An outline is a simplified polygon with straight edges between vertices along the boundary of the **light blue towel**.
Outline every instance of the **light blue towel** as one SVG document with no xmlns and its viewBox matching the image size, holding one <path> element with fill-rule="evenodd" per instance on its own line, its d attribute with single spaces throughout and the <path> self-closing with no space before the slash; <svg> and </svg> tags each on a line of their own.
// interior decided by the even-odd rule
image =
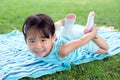
<svg viewBox="0 0 120 80">
<path fill-rule="evenodd" d="M 70 69 L 70 67 L 66 67 L 59 65 L 54 65 L 51 63 L 46 63 L 42 61 L 38 58 L 33 55 L 28 49 L 24 40 L 23 35 L 22 33 L 16 30 L 17 31 L 10 32 L 12 33 L 2 34 L 0 36 L 0 77 L 4 79 L 2 80 L 17 80 L 23 77 L 32 77 L 36 78 L 47 74 L 51 74 L 56 72 L 59 71 Z M 75 63 L 76 65 L 88 62 L 95 60 L 100 60 L 106 58 L 104 57 L 112 56 L 120 52 L 120 32 L 115 32 L 108 30 L 101 30 L 101 28 L 98 32 L 99 34 L 105 38 L 108 43 L 110 47 L 109 53 L 107 54 L 95 54 L 86 52 L 86 54 L 83 54 L 81 59 L 79 60 Z M 78 30 L 78 27 L 75 29 Z M 77 26 L 79 26 L 78 24 Z M 58 33 L 59 35 L 59 32 Z"/>
</svg>

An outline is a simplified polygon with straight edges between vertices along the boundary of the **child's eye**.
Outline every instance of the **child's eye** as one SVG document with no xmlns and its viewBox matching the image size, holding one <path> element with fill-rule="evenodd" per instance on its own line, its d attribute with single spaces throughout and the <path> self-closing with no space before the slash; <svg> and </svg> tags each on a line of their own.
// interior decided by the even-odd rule
<svg viewBox="0 0 120 80">
<path fill-rule="evenodd" d="M 41 42 L 45 42 L 46 40 L 47 39 L 42 39 Z"/>
<path fill-rule="evenodd" d="M 28 42 L 34 43 L 36 41 L 31 40 Z"/>
</svg>

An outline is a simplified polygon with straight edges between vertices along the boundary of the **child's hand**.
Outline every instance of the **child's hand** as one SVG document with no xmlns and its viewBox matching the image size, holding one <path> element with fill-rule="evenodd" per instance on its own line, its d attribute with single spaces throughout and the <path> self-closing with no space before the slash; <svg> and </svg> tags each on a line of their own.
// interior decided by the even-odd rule
<svg viewBox="0 0 120 80">
<path fill-rule="evenodd" d="M 65 21 L 65 19 L 62 19 L 54 23 L 55 25 L 55 29 L 57 30 L 62 26 L 64 25 Z"/>
<path fill-rule="evenodd" d="M 91 30 L 91 32 L 94 32 L 92 31 L 97 32 L 98 28 L 97 29 L 96 24 L 94 24 Z"/>
<path fill-rule="evenodd" d="M 91 32 L 95 37 L 93 38 L 96 38 L 96 36 L 98 29 L 96 26 L 96 24 L 94 24 L 91 30 Z"/>
</svg>

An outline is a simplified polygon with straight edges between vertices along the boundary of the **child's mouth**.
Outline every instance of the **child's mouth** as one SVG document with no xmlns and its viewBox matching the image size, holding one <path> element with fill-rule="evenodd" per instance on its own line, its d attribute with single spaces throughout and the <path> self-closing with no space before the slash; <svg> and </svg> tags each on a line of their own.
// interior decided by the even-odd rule
<svg viewBox="0 0 120 80">
<path fill-rule="evenodd" d="M 41 51 L 35 51 L 35 53 L 39 56 L 43 57 L 44 56 L 43 52 L 44 54 L 44 50 L 39 50 Z"/>
</svg>

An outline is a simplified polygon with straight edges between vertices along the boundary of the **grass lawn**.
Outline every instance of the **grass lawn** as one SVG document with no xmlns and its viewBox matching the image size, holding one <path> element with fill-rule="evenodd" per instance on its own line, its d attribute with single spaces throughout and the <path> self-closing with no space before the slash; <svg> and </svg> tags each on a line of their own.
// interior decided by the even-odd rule
<svg viewBox="0 0 120 80">
<path fill-rule="evenodd" d="M 95 11 L 96 13 L 95 22 L 97 25 L 98 26 L 104 26 L 102 25 L 109 26 L 113 26 L 117 29 L 120 30 L 120 0 L 58 0 L 60 1 L 56 0 L 0 0 L 0 34 L 2 34 L 10 32 L 15 29 L 17 29 L 21 31 L 22 26 L 25 19 L 27 17 L 30 15 L 38 13 L 45 13 L 52 17 L 54 21 L 64 18 L 65 15 L 69 13 L 75 13 L 77 16 L 76 24 L 77 23 L 84 25 L 86 24 L 87 16 L 90 11 Z M 76 66 L 73 65 L 71 70 L 63 71 L 55 73 L 50 75 L 46 75 L 36 79 L 30 78 L 23 78 L 20 80 L 120 80 L 120 54 L 117 54 L 117 55 L 98 61 L 97 60 L 92 62 L 87 63 Z"/>
</svg>

